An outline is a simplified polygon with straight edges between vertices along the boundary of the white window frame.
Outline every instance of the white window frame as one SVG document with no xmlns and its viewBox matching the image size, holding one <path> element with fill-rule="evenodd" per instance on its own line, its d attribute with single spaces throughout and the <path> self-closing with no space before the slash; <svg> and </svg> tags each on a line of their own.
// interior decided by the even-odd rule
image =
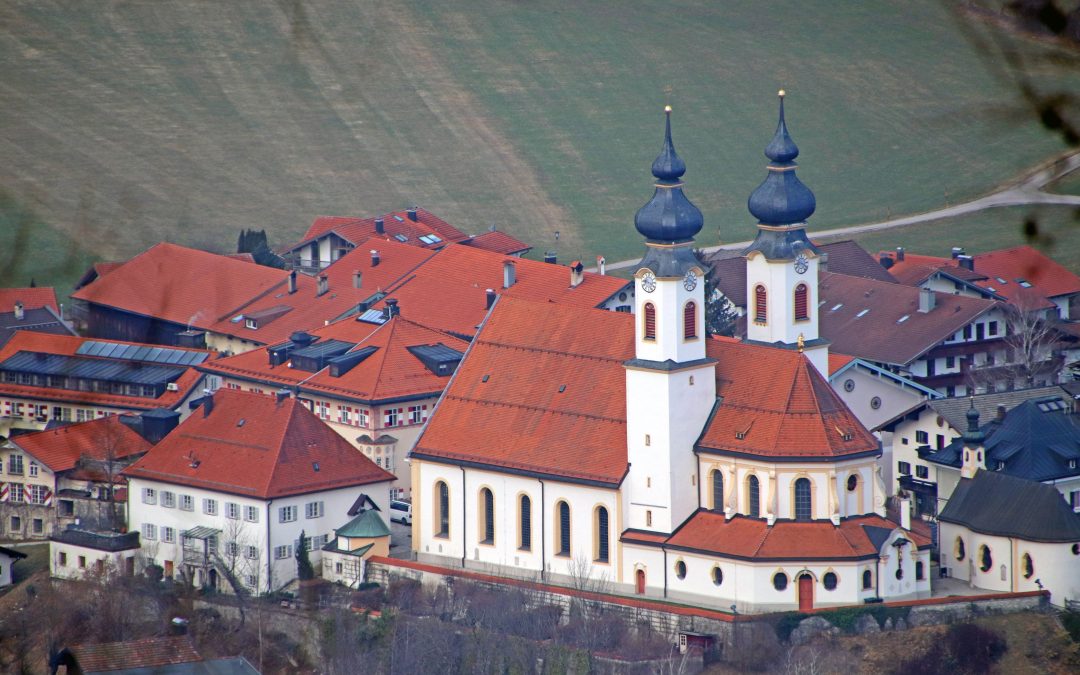
<svg viewBox="0 0 1080 675">
<path fill-rule="evenodd" d="M 142 489 L 142 499 L 143 503 L 152 505 L 157 504 L 157 491 L 153 488 L 147 488 Z"/>
<path fill-rule="evenodd" d="M 192 495 L 186 494 L 180 494 L 179 506 L 180 510 L 194 512 L 194 499 Z"/>
<path fill-rule="evenodd" d="M 157 528 L 154 524 L 148 523 L 143 523 L 140 533 L 143 539 L 150 541 L 157 540 Z"/>
<path fill-rule="evenodd" d="M 295 522 L 297 518 L 297 514 L 298 508 L 294 505 L 285 506 L 279 507 L 279 523 Z"/>
<path fill-rule="evenodd" d="M 166 526 L 161 527 L 161 535 L 163 543 L 175 543 L 176 539 L 176 529 L 172 527 Z"/>
<path fill-rule="evenodd" d="M 285 560 L 292 557 L 292 544 L 288 544 L 275 547 L 274 552 L 274 556 L 275 560 Z"/>
<path fill-rule="evenodd" d="M 310 519 L 321 518 L 324 514 L 324 501 L 313 501 L 305 504 L 305 518 Z"/>
<path fill-rule="evenodd" d="M 166 508 L 175 508 L 176 504 L 176 496 L 174 492 L 168 491 L 162 491 L 160 499 L 162 506 Z"/>
<path fill-rule="evenodd" d="M 244 521 L 251 522 L 255 523 L 259 522 L 259 510 L 256 506 L 245 505 L 244 508 Z"/>
<path fill-rule="evenodd" d="M 214 516 L 218 515 L 218 511 L 217 500 L 212 498 L 205 498 L 202 500 L 203 504 L 203 514 Z"/>
<path fill-rule="evenodd" d="M 225 514 L 226 518 L 236 520 L 240 519 L 241 512 L 240 505 L 234 502 L 225 502 Z"/>
<path fill-rule="evenodd" d="M 259 549 L 255 546 L 249 545 L 244 547 L 244 558 L 251 560 L 259 560 Z"/>
</svg>

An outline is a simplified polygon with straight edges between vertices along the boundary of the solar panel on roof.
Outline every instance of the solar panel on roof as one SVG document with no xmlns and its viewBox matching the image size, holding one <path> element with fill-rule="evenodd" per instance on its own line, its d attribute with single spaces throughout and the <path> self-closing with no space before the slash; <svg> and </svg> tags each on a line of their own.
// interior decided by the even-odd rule
<svg viewBox="0 0 1080 675">
<path fill-rule="evenodd" d="M 387 319 L 381 310 L 369 309 L 360 315 L 357 319 L 368 323 L 383 324 L 385 323 Z"/>
<path fill-rule="evenodd" d="M 193 351 L 160 347 L 153 347 L 104 341 L 86 341 L 76 350 L 76 354 L 82 356 L 141 361 L 155 363 L 190 365 L 201 363 L 210 355 L 204 352 Z"/>
</svg>

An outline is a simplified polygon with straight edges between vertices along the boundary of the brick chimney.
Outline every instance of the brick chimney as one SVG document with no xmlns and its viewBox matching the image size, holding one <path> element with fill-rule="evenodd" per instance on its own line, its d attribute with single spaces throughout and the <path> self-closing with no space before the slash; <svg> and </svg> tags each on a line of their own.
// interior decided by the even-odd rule
<svg viewBox="0 0 1080 675">
<path fill-rule="evenodd" d="M 584 278 L 584 271 L 583 264 L 579 261 L 574 261 L 569 265 L 570 275 L 570 287 L 575 288 L 583 282 Z"/>
<path fill-rule="evenodd" d="M 381 260 L 380 255 L 378 250 L 370 250 L 371 258 L 371 266 L 374 267 L 378 266 Z"/>
<path fill-rule="evenodd" d="M 288 279 L 288 293 L 291 294 L 295 293 L 297 290 L 297 274 L 296 270 L 292 270 L 289 274 Z"/>
<path fill-rule="evenodd" d="M 328 292 L 329 288 L 328 276 L 324 274 L 320 274 L 317 278 L 317 297 L 323 295 Z"/>
<path fill-rule="evenodd" d="M 362 270 L 355 270 L 353 274 L 353 286 L 356 290 L 362 288 Z"/>
</svg>

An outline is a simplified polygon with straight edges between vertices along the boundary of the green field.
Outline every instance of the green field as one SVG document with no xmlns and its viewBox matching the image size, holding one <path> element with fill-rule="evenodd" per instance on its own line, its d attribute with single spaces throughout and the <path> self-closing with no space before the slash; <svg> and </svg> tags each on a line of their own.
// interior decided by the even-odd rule
<svg viewBox="0 0 1080 675">
<path fill-rule="evenodd" d="M 790 127 L 803 152 L 801 176 L 819 197 L 811 227 L 828 228 L 922 211 L 976 196 L 1065 148 L 1018 101 L 1013 84 L 967 36 L 998 34 L 981 22 L 954 16 L 942 0 L 867 0 L 851 3 L 688 0 L 681 3 L 476 0 L 466 2 L 302 0 L 136 0 L 120 3 L 49 0 L 9 0 L 0 5 L 0 140 L 4 161 L 0 163 L 0 243 L 31 240 L 0 273 L 0 283 L 69 283 L 90 258 L 126 258 L 163 239 L 211 249 L 228 250 L 240 228 L 267 228 L 274 244 L 294 239 L 319 214 L 373 215 L 417 203 L 473 233 L 494 223 L 544 249 L 554 247 L 553 231 L 560 231 L 559 258 L 629 258 L 642 250 L 631 219 L 652 192 L 648 167 L 660 146 L 664 103 L 675 106 L 675 143 L 689 165 L 687 192 L 707 216 L 701 246 L 748 239 L 754 229 L 744 201 L 765 173 L 762 151 L 775 126 L 776 89 L 787 88 Z M 1080 73 L 1035 72 L 1041 89 L 1080 91 Z M 1050 49 L 1036 42 L 1001 36 L 1030 59 Z M 35 222 L 31 236 L 16 228 Z"/>
</svg>

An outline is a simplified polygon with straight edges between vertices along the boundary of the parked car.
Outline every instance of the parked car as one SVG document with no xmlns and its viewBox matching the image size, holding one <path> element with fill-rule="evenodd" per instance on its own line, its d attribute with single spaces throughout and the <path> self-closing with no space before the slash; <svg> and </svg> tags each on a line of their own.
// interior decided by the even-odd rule
<svg viewBox="0 0 1080 675">
<path fill-rule="evenodd" d="M 398 522 L 408 525 L 412 524 L 412 507 L 410 503 L 399 500 L 392 500 L 390 504 L 390 520 Z"/>
</svg>

